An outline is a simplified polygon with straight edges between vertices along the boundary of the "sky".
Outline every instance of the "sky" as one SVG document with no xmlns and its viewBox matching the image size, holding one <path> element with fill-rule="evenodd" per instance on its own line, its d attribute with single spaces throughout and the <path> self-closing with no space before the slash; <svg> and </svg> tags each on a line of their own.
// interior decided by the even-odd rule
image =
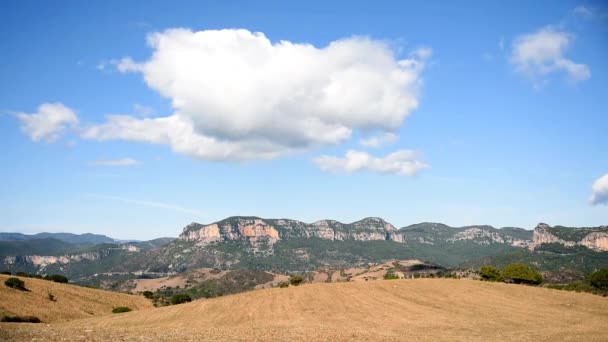
<svg viewBox="0 0 608 342">
<path fill-rule="evenodd" d="M 568 226 L 608 225 L 608 5 L 600 1 L 453 1 L 306 2 L 184 1 L 1 1 L 0 12 L 0 231 L 29 233 L 48 232 L 99 233 L 122 239 L 146 239 L 177 235 L 190 222 L 209 223 L 234 215 L 297 219 L 307 222 L 330 218 L 349 223 L 370 216 L 382 217 L 397 227 L 423 222 L 440 222 L 453 226 L 484 224 L 532 229 L 540 222 Z"/>
</svg>

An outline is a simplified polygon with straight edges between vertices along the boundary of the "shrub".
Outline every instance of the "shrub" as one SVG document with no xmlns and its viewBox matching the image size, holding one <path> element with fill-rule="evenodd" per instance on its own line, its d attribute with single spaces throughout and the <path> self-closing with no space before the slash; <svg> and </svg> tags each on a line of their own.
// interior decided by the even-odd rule
<svg viewBox="0 0 608 342">
<path fill-rule="evenodd" d="M 38 317 L 32 316 L 3 316 L 0 320 L 0 322 L 14 322 L 21 323 L 19 322 L 28 323 L 41 323 L 41 321 Z"/>
<path fill-rule="evenodd" d="M 301 276 L 293 275 L 295 276 L 290 276 L 289 281 L 291 285 L 298 286 L 303 282 L 304 278 Z"/>
<path fill-rule="evenodd" d="M 113 308 L 112 313 L 122 313 L 132 311 L 132 309 L 128 307 L 120 306 L 122 307 L 119 307 Z"/>
<path fill-rule="evenodd" d="M 43 278 L 46 280 L 47 280 L 59 283 L 68 283 L 68 278 L 62 275 L 58 275 L 57 274 L 53 275 L 48 275 Z"/>
<path fill-rule="evenodd" d="M 28 291 L 25 287 L 25 282 L 17 278 L 12 277 L 5 280 L 5 285 L 8 287 L 16 289 L 23 291 Z"/>
<path fill-rule="evenodd" d="M 384 275 L 384 279 L 386 280 L 390 280 L 399 279 L 399 276 L 397 274 L 389 272 L 388 272 Z"/>
<path fill-rule="evenodd" d="M 11 275 L 11 272 L 9 271 L 3 271 L 1 272 L 0 273 L 0 274 L 7 275 Z"/>
<path fill-rule="evenodd" d="M 55 302 L 57 300 L 55 296 L 53 294 L 49 293 L 48 294 L 48 299 L 51 301 Z"/>
<path fill-rule="evenodd" d="M 153 299 L 154 295 L 152 291 L 147 290 L 143 292 L 143 296 L 148 299 Z"/>
<path fill-rule="evenodd" d="M 517 264 L 511 264 L 506 267 L 505 268 L 502 273 L 505 282 L 510 282 L 518 284 L 539 284 L 543 281 L 543 277 L 539 272 L 525 264 L 515 263 Z"/>
<path fill-rule="evenodd" d="M 599 289 L 608 290 L 608 268 L 604 268 L 589 275 L 588 280 L 590 285 L 594 287 Z"/>
<path fill-rule="evenodd" d="M 192 299 L 191 298 L 188 294 L 184 293 L 177 293 L 179 294 L 175 294 L 171 297 L 170 302 L 172 305 L 183 304 L 181 303 L 191 302 Z"/>
<path fill-rule="evenodd" d="M 497 268 L 493 266 L 489 265 L 488 265 L 481 267 L 479 273 L 482 279 L 482 280 L 491 281 L 500 281 L 502 280 L 501 271 Z"/>
<path fill-rule="evenodd" d="M 285 288 L 289 287 L 289 282 L 283 282 L 279 283 L 279 288 Z"/>
</svg>

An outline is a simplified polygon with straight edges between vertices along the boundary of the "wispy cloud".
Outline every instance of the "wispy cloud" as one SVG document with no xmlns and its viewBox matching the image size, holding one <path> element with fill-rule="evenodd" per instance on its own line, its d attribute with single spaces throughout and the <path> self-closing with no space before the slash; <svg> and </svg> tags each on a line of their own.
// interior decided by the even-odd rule
<svg viewBox="0 0 608 342">
<path fill-rule="evenodd" d="M 173 211 L 183 213 L 199 216 L 205 216 L 202 212 L 196 209 L 186 208 L 178 205 L 166 203 L 150 201 L 136 199 L 117 196 L 105 195 L 89 195 L 92 197 L 110 200 L 117 201 L 125 203 L 138 205 L 159 208 Z"/>
<path fill-rule="evenodd" d="M 335 173 L 340 172 L 345 172 L 350 173 L 360 171 L 367 171 L 405 176 L 413 176 L 422 170 L 429 167 L 428 165 L 418 159 L 418 153 L 410 150 L 399 150 L 384 157 L 375 157 L 363 151 L 350 150 L 346 153 L 345 157 L 321 156 L 313 160 L 323 171 L 331 172 Z"/>
<path fill-rule="evenodd" d="M 134 166 L 139 164 L 141 163 L 136 160 L 131 158 L 120 158 L 122 159 L 100 160 L 94 161 L 90 163 L 90 165 L 95 166 Z"/>
<path fill-rule="evenodd" d="M 393 143 L 397 141 L 399 137 L 396 134 L 388 132 L 378 136 L 373 136 L 365 139 L 361 139 L 360 141 L 360 145 L 367 147 L 380 147 L 384 145 Z"/>
<path fill-rule="evenodd" d="M 572 34 L 558 30 L 550 26 L 547 26 L 535 32 L 522 35 L 516 38 L 513 44 L 513 49 L 510 61 L 515 67 L 517 71 L 533 80 L 537 84 L 542 84 L 547 82 L 546 76 L 558 72 L 562 72 L 566 74 L 572 82 L 588 80 L 591 76 L 590 68 L 584 64 L 577 63 L 565 57 L 565 52 L 571 44 L 574 38 Z"/>
</svg>

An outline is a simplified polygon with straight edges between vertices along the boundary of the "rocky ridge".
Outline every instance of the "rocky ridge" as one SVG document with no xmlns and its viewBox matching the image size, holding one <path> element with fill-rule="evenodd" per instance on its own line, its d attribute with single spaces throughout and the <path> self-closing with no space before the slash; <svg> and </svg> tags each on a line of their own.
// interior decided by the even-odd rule
<svg viewBox="0 0 608 342">
<path fill-rule="evenodd" d="M 264 245 L 271 246 L 278 241 L 293 238 L 317 238 L 334 241 L 352 240 L 357 241 L 391 241 L 404 244 L 413 243 L 424 243 L 434 245 L 437 241 L 453 243 L 460 241 L 470 241 L 480 244 L 504 244 L 516 247 L 526 247 L 532 243 L 531 236 L 522 238 L 518 234 L 514 234 L 489 226 L 477 226 L 457 228 L 452 228 L 441 224 L 427 223 L 397 229 L 391 224 L 380 218 L 370 217 L 348 224 L 333 220 L 321 220 L 310 224 L 299 221 L 286 219 L 264 219 L 257 217 L 231 217 L 218 222 L 204 225 L 193 223 L 185 227 L 183 232 L 178 238 L 183 241 L 194 241 L 200 246 L 223 241 L 239 240 L 246 241 L 256 248 L 260 248 Z M 418 226 L 423 227 L 423 231 L 419 231 Z M 529 232 L 522 229 L 518 229 L 524 232 Z"/>
<path fill-rule="evenodd" d="M 535 229 L 533 235 L 533 240 L 529 248 L 535 249 L 544 244 L 551 244 L 555 243 L 568 247 L 583 246 L 596 251 L 608 251 L 608 226 L 604 226 L 587 228 L 570 228 L 558 226 L 552 227 L 544 223 L 540 223 Z"/>
</svg>

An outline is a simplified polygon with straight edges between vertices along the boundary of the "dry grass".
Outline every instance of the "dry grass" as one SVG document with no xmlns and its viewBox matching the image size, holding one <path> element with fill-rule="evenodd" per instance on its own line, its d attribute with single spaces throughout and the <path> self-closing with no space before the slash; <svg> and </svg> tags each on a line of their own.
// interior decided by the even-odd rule
<svg viewBox="0 0 608 342">
<path fill-rule="evenodd" d="M 311 284 L 298 287 L 266 289 L 217 298 L 197 301 L 187 304 L 50 325 L 16 324 L 0 324 L 0 339 L 15 340 L 31 340 L 37 338 L 47 340 L 150 340 L 173 341 L 224 340 L 239 341 L 264 340 L 330 340 L 337 341 L 364 340 L 397 340 L 420 341 L 452 340 L 483 341 L 493 340 L 542 341 L 607 341 L 608 299 L 590 294 L 576 293 L 540 288 L 465 280 L 441 279 L 417 279 L 321 284 Z"/>
<path fill-rule="evenodd" d="M 61 284 L 39 279 L 17 277 L 25 282 L 25 286 L 29 291 L 25 292 L 6 287 L 3 282 L 11 276 L 5 275 L 0 275 L 0 315 L 5 314 L 24 316 L 30 315 L 38 317 L 44 322 L 62 322 L 95 316 L 111 314 L 113 307 L 126 306 L 135 309 L 152 308 L 150 301 L 140 296 L 130 295 L 87 288 L 65 284 Z M 55 297 L 55 301 L 49 300 L 49 293 Z"/>
</svg>

